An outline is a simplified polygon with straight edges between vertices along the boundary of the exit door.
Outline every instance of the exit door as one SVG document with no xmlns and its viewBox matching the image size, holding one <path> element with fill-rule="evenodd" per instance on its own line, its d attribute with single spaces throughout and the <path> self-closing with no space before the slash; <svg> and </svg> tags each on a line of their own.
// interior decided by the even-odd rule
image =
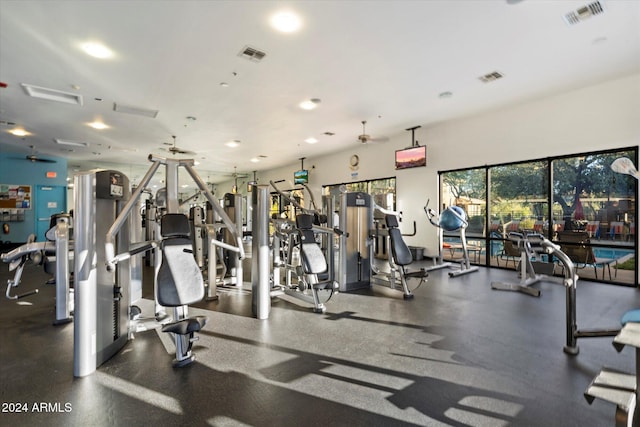
<svg viewBox="0 0 640 427">
<path fill-rule="evenodd" d="M 46 241 L 45 233 L 50 227 L 50 218 L 53 214 L 66 212 L 66 186 L 36 185 L 35 204 L 36 228 L 36 241 Z"/>
</svg>

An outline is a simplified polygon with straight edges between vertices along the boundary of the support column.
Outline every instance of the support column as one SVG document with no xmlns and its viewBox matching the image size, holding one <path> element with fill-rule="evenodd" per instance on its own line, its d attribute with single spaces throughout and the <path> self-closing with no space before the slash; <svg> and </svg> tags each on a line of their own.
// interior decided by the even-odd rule
<svg viewBox="0 0 640 427">
<path fill-rule="evenodd" d="M 252 311 L 254 316 L 259 319 L 268 319 L 271 306 L 270 296 L 269 275 L 269 241 L 268 237 L 269 229 L 268 213 L 269 205 L 269 201 L 268 186 L 262 185 L 257 186 L 253 186 L 252 195 L 252 221 L 253 225 L 252 238 Z"/>
</svg>

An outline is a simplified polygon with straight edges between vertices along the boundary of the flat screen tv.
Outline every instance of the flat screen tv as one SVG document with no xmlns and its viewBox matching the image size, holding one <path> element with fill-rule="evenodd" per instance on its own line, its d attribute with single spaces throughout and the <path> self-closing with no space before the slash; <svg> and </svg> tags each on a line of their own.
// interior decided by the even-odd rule
<svg viewBox="0 0 640 427">
<path fill-rule="evenodd" d="M 294 173 L 294 184 L 304 184 L 308 183 L 308 170 L 299 170 L 295 172 Z"/>
<path fill-rule="evenodd" d="M 405 148 L 407 149 L 396 150 L 395 155 L 395 169 L 405 169 L 409 168 L 426 166 L 427 162 L 426 155 L 426 146 L 414 146 L 416 147 Z"/>
</svg>

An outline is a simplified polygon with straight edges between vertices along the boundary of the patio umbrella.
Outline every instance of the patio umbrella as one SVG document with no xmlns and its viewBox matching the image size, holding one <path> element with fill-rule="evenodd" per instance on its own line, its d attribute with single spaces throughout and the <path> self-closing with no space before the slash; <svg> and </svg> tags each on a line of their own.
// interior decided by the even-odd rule
<svg viewBox="0 0 640 427">
<path fill-rule="evenodd" d="M 574 220 L 583 220 L 585 219 L 583 207 L 580 198 L 577 198 L 575 205 L 574 216 Z"/>
</svg>

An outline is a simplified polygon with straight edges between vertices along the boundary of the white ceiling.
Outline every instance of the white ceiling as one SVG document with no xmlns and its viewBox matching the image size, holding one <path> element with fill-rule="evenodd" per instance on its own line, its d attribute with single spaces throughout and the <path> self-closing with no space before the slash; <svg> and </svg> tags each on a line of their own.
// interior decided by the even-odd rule
<svg viewBox="0 0 640 427">
<path fill-rule="evenodd" d="M 0 93 L 0 150 L 28 154 L 32 145 L 39 156 L 66 156 L 70 169 L 116 166 L 135 182 L 148 167 L 148 153 L 171 156 L 166 150 L 174 134 L 178 147 L 197 153 L 183 156 L 198 159 L 200 175 L 213 182 L 228 180 L 229 173 L 265 170 L 360 144 L 361 121 L 367 120 L 367 133 L 374 137 L 406 135 L 407 146 L 412 141 L 404 129 L 473 114 L 571 90 L 640 71 L 640 0 L 602 0 L 605 11 L 570 27 L 562 16 L 592 2 L 551 0 L 305 1 L 112 1 L 0 0 L 0 82 L 8 84 Z M 20 85 L 24 83 L 82 95 L 82 107 L 29 97 Z M 303 18 L 303 26 L 297 33 L 282 34 L 269 27 L 269 16 L 286 7 Z M 78 46 L 89 39 L 103 42 L 116 53 L 112 59 L 98 60 L 83 53 Z M 155 119 L 113 111 L 113 103 L 159 111 Z M 237 56 L 246 45 L 267 52 L 260 64 Z M 322 100 L 315 111 L 303 111 L 297 104 L 310 97 Z M 505 78 L 483 84 L 478 77 L 498 70 Z M 54 138 L 87 143 L 88 147 L 65 147 L 54 143 Z M 99 118 L 110 127 L 99 132 L 85 125 Z M 7 132 L 19 126 L 33 134 L 22 139 Z M 241 140 L 238 148 L 224 146 L 229 140 Z M 303 141 L 310 136 L 319 139 L 313 146 Z M 255 164 L 249 160 L 260 155 L 268 156 Z M 442 92 L 452 92 L 451 98 L 438 97 Z"/>
</svg>

